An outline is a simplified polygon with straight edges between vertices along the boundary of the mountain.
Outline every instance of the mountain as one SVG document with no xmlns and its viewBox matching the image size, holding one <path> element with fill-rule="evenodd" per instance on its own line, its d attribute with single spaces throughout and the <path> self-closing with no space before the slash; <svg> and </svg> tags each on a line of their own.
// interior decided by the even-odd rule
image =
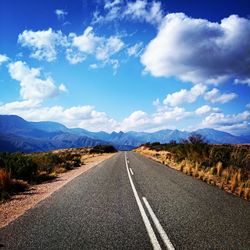
<svg viewBox="0 0 250 250">
<path fill-rule="evenodd" d="M 39 129 L 30 122 L 27 121 L 18 116 L 14 115 L 0 115 L 0 134 L 10 134 L 31 138 L 49 138 L 59 133 L 59 131 L 55 131 L 52 133 Z"/>
<path fill-rule="evenodd" d="M 28 122 L 18 116 L 10 115 L 0 115 L 0 151 L 5 151 L 14 152 L 18 151 L 25 152 L 29 152 L 46 151 L 55 149 L 75 147 L 80 147 L 93 146 L 101 144 L 109 144 L 106 142 L 98 139 L 94 139 L 84 135 L 79 135 L 69 131 L 72 131 L 60 123 L 48 122 Z"/>
<path fill-rule="evenodd" d="M 249 142 L 246 138 L 235 136 L 231 134 L 224 132 L 212 129 L 204 128 L 206 129 L 200 129 L 195 131 L 195 133 L 199 134 L 206 138 L 207 139 L 209 143 L 224 144 L 237 144 L 244 143 L 248 141 Z"/>
<path fill-rule="evenodd" d="M 202 135 L 209 143 L 222 144 L 227 143 L 231 144 L 250 143 L 250 135 L 236 136 L 229 133 L 207 128 L 203 129 L 199 129 L 193 132 L 166 129 L 151 133 L 147 132 L 137 132 L 133 131 L 125 132 L 117 132 L 107 133 L 103 131 L 97 132 L 92 132 L 79 128 L 68 128 L 60 123 L 47 121 L 45 122 L 29 122 L 18 116 L 12 115 L 0 115 L 0 151 L 7 151 L 14 152 L 18 151 L 27 152 L 45 151 L 62 148 L 94 146 L 100 144 L 110 144 L 114 146 L 119 150 L 129 150 L 147 142 L 154 142 L 167 143 L 173 140 L 179 142 L 184 139 L 186 139 L 193 133 Z"/>
<path fill-rule="evenodd" d="M 48 122 L 30 122 L 31 125 L 37 129 L 42 130 L 49 132 L 60 132 L 58 131 L 64 132 L 68 132 L 69 129 L 65 126 L 61 124 L 60 123 L 47 121 Z"/>
</svg>

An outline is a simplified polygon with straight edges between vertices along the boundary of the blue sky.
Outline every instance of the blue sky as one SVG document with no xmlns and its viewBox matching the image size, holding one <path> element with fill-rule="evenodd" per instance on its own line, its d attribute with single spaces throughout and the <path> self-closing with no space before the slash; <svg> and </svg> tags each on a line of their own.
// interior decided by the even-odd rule
<svg viewBox="0 0 250 250">
<path fill-rule="evenodd" d="M 0 114 L 17 114 L 28 120 L 37 121 L 51 120 L 62 123 L 69 127 L 79 127 L 94 131 L 102 130 L 107 131 L 155 131 L 168 128 L 172 129 L 191 130 L 208 127 L 225 131 L 235 134 L 250 134 L 250 6 L 247 0 L 188 1 L 174 0 L 165 1 L 133 0 L 98 0 L 94 1 L 74 0 L 46 0 L 42 1 L 22 0 L 0 0 Z"/>
</svg>

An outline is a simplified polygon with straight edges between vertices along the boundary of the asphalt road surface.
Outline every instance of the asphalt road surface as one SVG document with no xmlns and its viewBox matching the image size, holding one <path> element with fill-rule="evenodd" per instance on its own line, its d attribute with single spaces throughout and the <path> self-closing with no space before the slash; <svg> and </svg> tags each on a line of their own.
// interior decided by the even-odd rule
<svg viewBox="0 0 250 250">
<path fill-rule="evenodd" d="M 177 171 L 162 165 L 135 153 L 129 152 L 119 152 L 111 158 L 93 168 L 89 171 L 79 176 L 10 224 L 6 227 L 0 230 L 0 241 L 1 249 L 117 249 L 223 249 L 250 249 L 250 203 Z"/>
</svg>

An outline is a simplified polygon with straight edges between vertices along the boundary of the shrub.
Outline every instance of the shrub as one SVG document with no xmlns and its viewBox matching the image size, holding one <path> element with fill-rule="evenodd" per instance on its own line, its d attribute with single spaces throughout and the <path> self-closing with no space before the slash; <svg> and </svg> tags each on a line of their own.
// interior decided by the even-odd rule
<svg viewBox="0 0 250 250">
<path fill-rule="evenodd" d="M 4 163 L 4 167 L 10 174 L 12 179 L 13 178 L 27 180 L 27 181 L 32 180 L 35 175 L 36 175 L 37 169 L 37 164 L 33 162 L 32 158 L 30 156 L 19 154 L 21 153 L 14 154 L 6 153 L 2 153 L 0 156 L 1 162 Z"/>
<path fill-rule="evenodd" d="M 57 155 L 52 153 L 39 153 L 41 154 L 36 154 L 32 156 L 33 161 L 37 164 L 39 173 L 40 172 L 45 172 L 48 174 L 52 173 L 55 166 L 61 163 L 62 162 L 61 158 Z"/>
<path fill-rule="evenodd" d="M 109 145 L 96 145 L 98 146 L 94 146 L 90 151 L 91 154 L 96 153 L 114 153 L 118 151 L 113 147 L 115 146 Z"/>
<path fill-rule="evenodd" d="M 11 184 L 11 182 L 10 173 L 8 172 L 4 169 L 0 169 L 0 190 L 8 190 Z"/>
<path fill-rule="evenodd" d="M 21 180 L 11 179 L 10 174 L 7 170 L 3 169 L 0 169 L 0 200 L 4 200 L 8 198 L 12 194 L 24 191 L 28 188 L 28 186 L 27 182 Z"/>
</svg>

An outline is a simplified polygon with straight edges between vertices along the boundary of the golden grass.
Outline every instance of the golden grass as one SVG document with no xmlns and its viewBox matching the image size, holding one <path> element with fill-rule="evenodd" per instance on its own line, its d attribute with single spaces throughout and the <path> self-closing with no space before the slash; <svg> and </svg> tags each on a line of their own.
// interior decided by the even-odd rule
<svg viewBox="0 0 250 250">
<path fill-rule="evenodd" d="M 235 173 L 231 178 L 230 184 L 230 188 L 231 192 L 235 192 L 236 188 L 238 184 L 237 177 L 237 173 Z"/>
<path fill-rule="evenodd" d="M 164 151 L 159 151 L 157 152 L 146 147 L 145 145 L 134 150 L 136 152 L 142 154 L 151 158 L 159 162 L 169 166 L 186 174 L 192 176 L 209 184 L 218 186 L 219 188 L 248 200 L 250 200 L 250 172 L 247 179 L 242 177 L 242 170 L 239 168 L 231 166 L 226 168 L 225 169 L 220 161 L 217 162 L 216 165 L 210 168 L 206 168 L 197 162 L 191 162 L 187 160 L 182 160 L 179 164 L 175 161 L 173 156 L 170 152 Z"/>
</svg>

